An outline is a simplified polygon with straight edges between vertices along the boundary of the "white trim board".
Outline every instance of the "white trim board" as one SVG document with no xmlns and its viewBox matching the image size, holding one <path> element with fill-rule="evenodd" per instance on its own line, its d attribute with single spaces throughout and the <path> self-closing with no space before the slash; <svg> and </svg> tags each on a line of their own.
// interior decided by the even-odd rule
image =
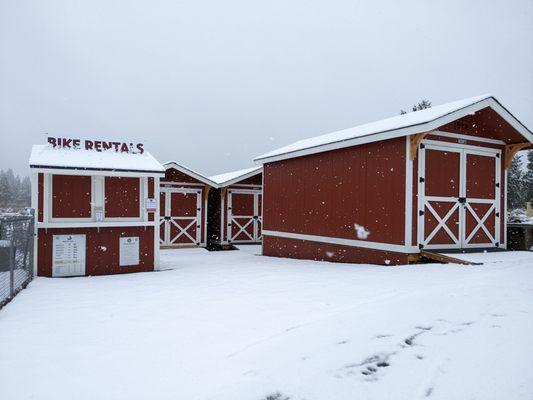
<svg viewBox="0 0 533 400">
<path fill-rule="evenodd" d="M 415 253 L 419 253 L 418 247 L 414 246 L 408 246 L 404 245 L 375 242 L 360 240 L 332 237 L 304 234 L 286 232 L 269 230 L 263 230 L 261 235 L 267 236 L 284 238 L 324 243 L 354 247 L 365 248 L 377 250 L 387 251 L 405 254 Z"/>
<path fill-rule="evenodd" d="M 192 177 L 205 184 L 218 189 L 218 185 L 215 182 L 204 176 L 182 165 L 181 165 L 174 161 L 169 161 L 163 164 L 165 170 L 171 169 L 175 169 L 187 175 Z"/>
<path fill-rule="evenodd" d="M 334 141 L 280 153 L 271 152 L 257 157 L 254 161 L 261 164 L 299 157 L 373 142 L 395 138 L 420 133 L 427 132 L 435 130 L 442 126 L 488 107 L 493 109 L 528 141 L 533 143 L 533 133 L 527 128 L 498 102 L 494 97 L 490 96 L 467 106 L 457 109 L 439 117 L 437 117 L 429 121 L 386 131 L 379 131 L 360 136 Z"/>
</svg>

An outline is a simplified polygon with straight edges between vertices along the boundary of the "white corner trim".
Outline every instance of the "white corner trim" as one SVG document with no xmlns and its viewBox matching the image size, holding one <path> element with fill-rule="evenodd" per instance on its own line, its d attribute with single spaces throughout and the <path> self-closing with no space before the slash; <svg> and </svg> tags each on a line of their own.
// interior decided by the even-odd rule
<svg viewBox="0 0 533 400">
<path fill-rule="evenodd" d="M 406 136 L 405 161 L 406 159 L 405 178 L 405 213 L 404 224 L 405 234 L 404 243 L 407 247 L 412 245 L 412 220 L 413 182 L 413 162 L 410 157 L 410 136 Z"/>
<path fill-rule="evenodd" d="M 419 253 L 419 249 L 414 246 L 408 246 L 404 245 L 375 242 L 360 240 L 332 237 L 304 234 L 286 232 L 269 230 L 263 230 L 262 232 L 263 236 L 267 236 L 284 238 L 324 243 L 354 247 L 367 248 L 377 250 L 387 251 L 401 253 Z"/>
</svg>

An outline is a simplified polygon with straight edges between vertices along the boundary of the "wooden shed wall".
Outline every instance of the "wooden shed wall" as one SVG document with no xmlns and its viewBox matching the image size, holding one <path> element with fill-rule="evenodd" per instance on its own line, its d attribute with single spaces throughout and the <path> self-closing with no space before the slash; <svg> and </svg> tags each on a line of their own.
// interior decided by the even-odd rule
<svg viewBox="0 0 533 400">
<path fill-rule="evenodd" d="M 358 240 L 355 229 L 355 224 L 362 226 L 369 232 L 368 241 L 403 245 L 405 236 L 404 219 L 398 215 L 404 215 L 405 205 L 405 171 L 406 141 L 404 137 L 378 142 L 265 164 L 264 169 L 264 229 L 268 230 Z"/>
</svg>

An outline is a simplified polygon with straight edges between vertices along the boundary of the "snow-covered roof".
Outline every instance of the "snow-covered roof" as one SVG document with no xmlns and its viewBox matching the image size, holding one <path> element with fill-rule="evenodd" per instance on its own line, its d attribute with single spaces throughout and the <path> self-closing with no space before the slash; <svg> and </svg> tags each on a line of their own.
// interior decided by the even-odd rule
<svg viewBox="0 0 533 400">
<path fill-rule="evenodd" d="M 208 185 L 213 187 L 217 187 L 216 183 L 207 177 L 185 166 L 174 161 L 168 161 L 163 164 L 165 169 L 169 169 L 173 168 L 202 182 Z"/>
<path fill-rule="evenodd" d="M 150 173 L 156 175 L 163 175 L 166 169 L 148 152 L 141 154 L 123 153 L 110 150 L 100 152 L 91 150 L 77 149 L 54 148 L 49 145 L 33 145 L 29 161 L 30 168 L 41 169 L 76 170 L 98 171 L 129 172 Z"/>
<path fill-rule="evenodd" d="M 430 108 L 397 116 L 347 129 L 299 141 L 289 145 L 256 157 L 254 161 L 262 163 L 297 157 L 375 141 L 393 138 L 417 133 L 426 132 L 475 112 L 486 107 L 491 107 L 529 141 L 533 143 L 533 133 L 500 104 L 495 97 L 489 94 L 460 100 L 440 105 Z"/>
<path fill-rule="evenodd" d="M 220 187 L 224 187 L 240 181 L 259 174 L 262 170 L 262 166 L 258 166 L 250 168 L 241 170 L 233 171 L 209 177 L 210 180 L 214 182 Z"/>
</svg>

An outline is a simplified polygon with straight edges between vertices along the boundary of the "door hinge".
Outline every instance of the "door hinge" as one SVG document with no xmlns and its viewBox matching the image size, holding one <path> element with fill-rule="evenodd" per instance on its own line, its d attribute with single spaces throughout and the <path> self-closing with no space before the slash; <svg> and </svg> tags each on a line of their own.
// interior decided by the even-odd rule
<svg viewBox="0 0 533 400">
<path fill-rule="evenodd" d="M 497 158 L 500 158 L 500 154 L 498 152 L 496 155 Z"/>
<path fill-rule="evenodd" d="M 198 225 L 197 224 L 197 228 L 200 228 L 202 226 Z"/>
<path fill-rule="evenodd" d="M 421 178 L 420 176 L 419 181 L 421 183 L 425 182 L 425 180 L 422 176 Z"/>
<path fill-rule="evenodd" d="M 499 242 L 496 242 L 495 245 L 497 247 L 499 247 Z"/>
<path fill-rule="evenodd" d="M 421 249 L 425 246 L 422 244 L 420 244 L 418 245 L 419 249 Z"/>
<path fill-rule="evenodd" d="M 459 197 L 458 200 L 458 202 L 462 204 L 466 204 L 466 197 Z"/>
<path fill-rule="evenodd" d="M 201 211 L 201 208 L 197 208 L 197 211 Z"/>
<path fill-rule="evenodd" d="M 500 186 L 500 184 L 498 183 L 496 183 L 496 187 L 499 188 Z"/>
<path fill-rule="evenodd" d="M 425 147 L 425 145 L 424 144 L 420 144 L 420 149 L 424 149 Z"/>
<path fill-rule="evenodd" d="M 422 210 L 419 211 L 419 216 L 423 216 L 424 215 L 424 211 Z"/>
<path fill-rule="evenodd" d="M 499 211 L 498 213 L 497 211 L 495 214 L 496 217 L 499 217 L 500 215 Z"/>
</svg>

